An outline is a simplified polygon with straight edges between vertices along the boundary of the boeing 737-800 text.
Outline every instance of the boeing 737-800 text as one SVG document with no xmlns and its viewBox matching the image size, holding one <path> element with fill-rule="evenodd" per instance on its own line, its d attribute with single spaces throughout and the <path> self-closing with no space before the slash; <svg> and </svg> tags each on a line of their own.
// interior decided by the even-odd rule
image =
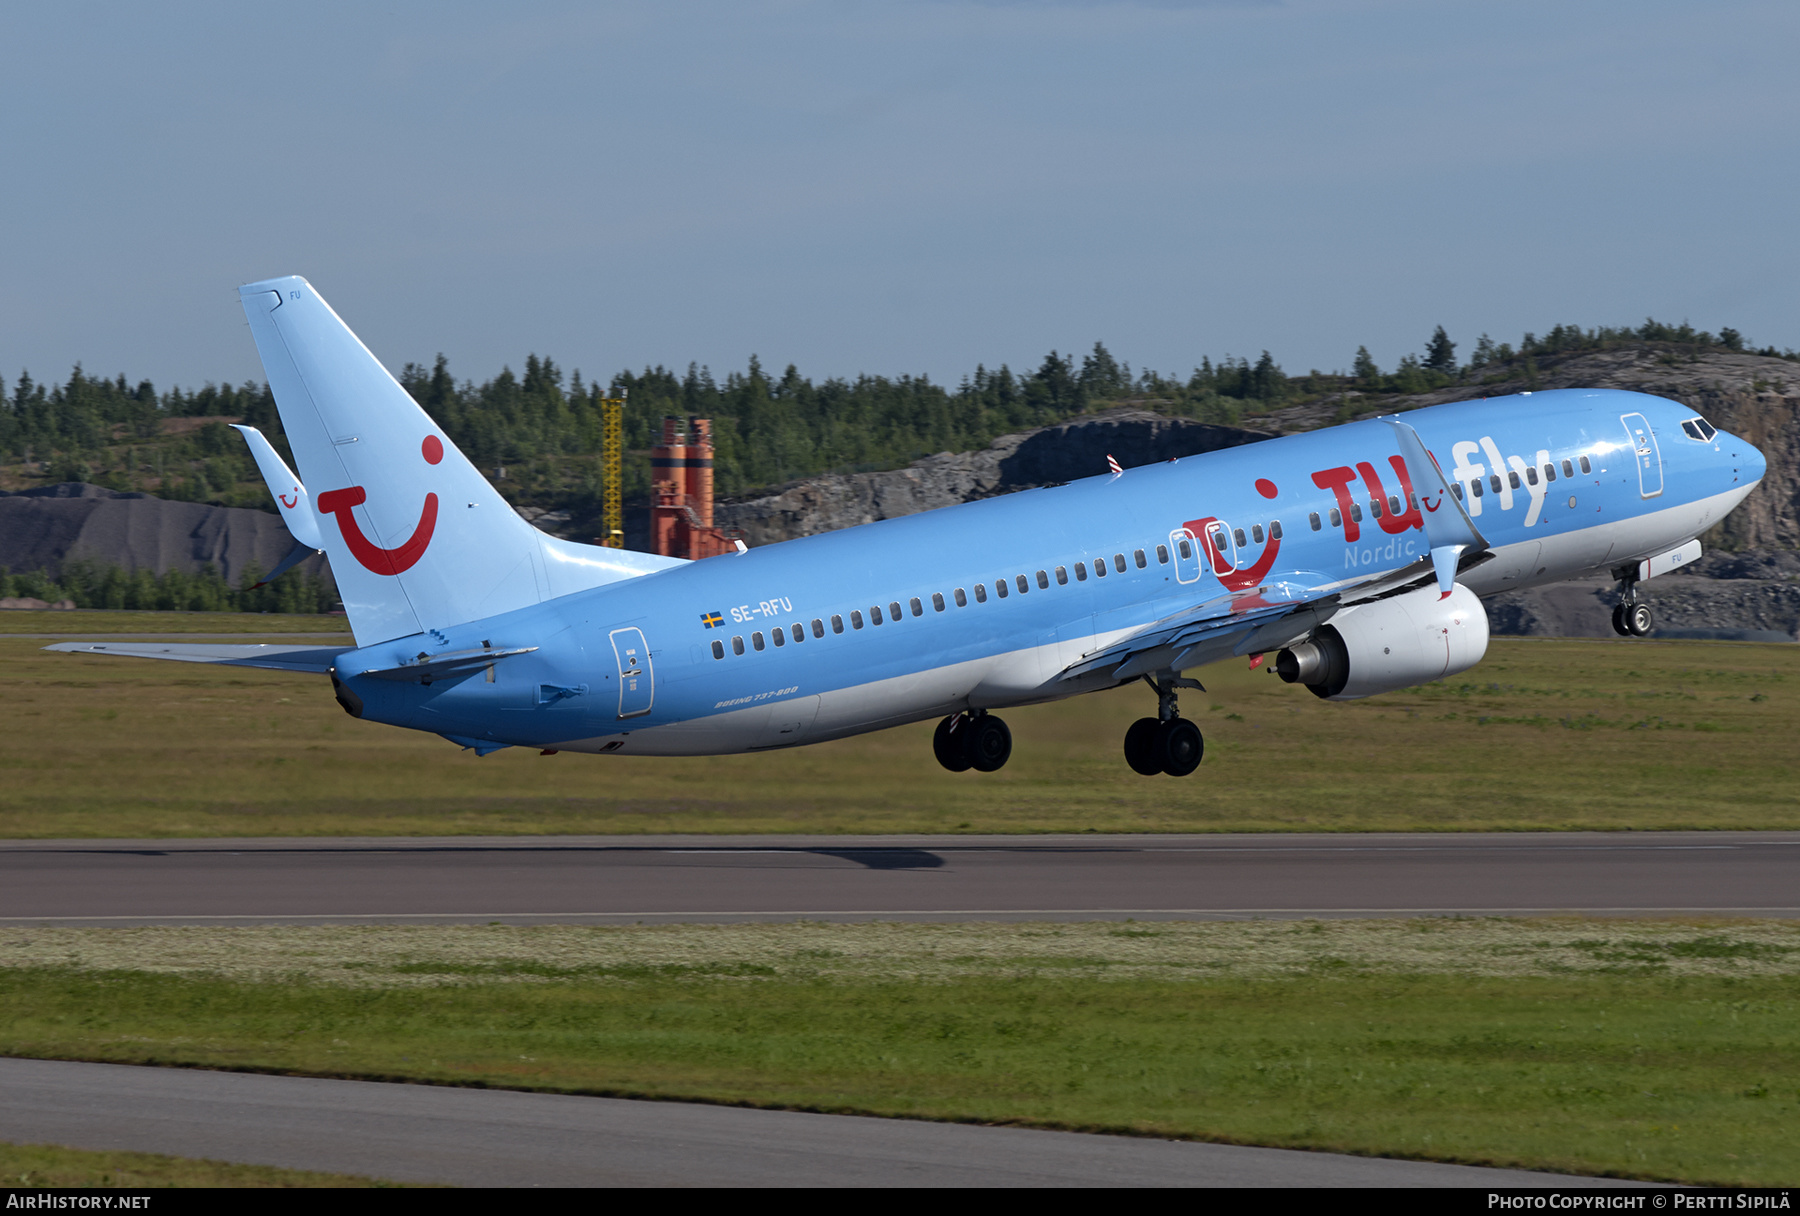
<svg viewBox="0 0 1800 1216">
<path fill-rule="evenodd" d="M 507 746 L 632 755 L 715 754 L 790 747 L 937 717 L 936 758 L 951 770 L 997 770 L 1011 753 L 1009 730 L 994 711 L 1144 680 L 1157 691 L 1157 713 L 1132 725 L 1123 750 L 1138 773 L 1186 775 L 1201 761 L 1202 734 L 1177 708 L 1185 671 L 1227 658 L 1273 654 L 1279 676 L 1332 700 L 1369 696 L 1454 675 L 1479 662 L 1489 641 L 1481 595 L 1607 570 L 1621 581 L 1618 632 L 1648 634 L 1652 619 L 1635 586 L 1698 555 L 1697 537 L 1741 502 L 1764 474 L 1763 456 L 1670 400 L 1615 390 L 1562 390 L 1435 406 L 690 562 L 564 541 L 541 533 L 517 515 L 302 277 L 246 285 L 240 292 L 300 476 L 251 428 L 241 427 L 296 540 L 328 554 L 356 645 L 311 647 L 64 643 L 50 649 L 274 668 L 328 676 L 340 704 L 355 717 L 438 734 L 482 754 Z"/>
</svg>

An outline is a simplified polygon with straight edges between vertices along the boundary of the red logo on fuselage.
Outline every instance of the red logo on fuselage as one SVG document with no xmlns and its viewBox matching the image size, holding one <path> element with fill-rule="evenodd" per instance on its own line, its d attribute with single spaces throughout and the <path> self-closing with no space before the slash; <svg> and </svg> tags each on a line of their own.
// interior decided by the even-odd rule
<svg viewBox="0 0 1800 1216">
<path fill-rule="evenodd" d="M 1383 533 L 1398 535 L 1423 526 L 1423 518 L 1404 460 L 1398 455 L 1388 457 L 1400 493 L 1388 496 L 1380 474 L 1368 460 L 1312 473 L 1313 484 L 1334 494 L 1346 542 L 1356 542 L 1360 536 L 1360 505 L 1353 499 L 1349 486 L 1360 479 L 1367 488 L 1371 513 Z M 1257 587 L 1274 568 L 1281 542 L 1272 526 L 1261 556 L 1249 566 L 1235 566 L 1227 552 L 1227 525 L 1214 516 L 1188 521 L 1182 526 L 1197 540 L 1220 583 L 1230 591 L 1244 591 Z M 1278 497 L 1278 487 L 1266 478 L 1258 478 L 1254 488 L 1266 499 Z M 1246 539 L 1239 528 L 1236 547 L 1243 547 Z M 1255 600 L 1239 600 L 1240 606 L 1255 606 Z M 1440 504 L 1425 503 L 1425 510 L 1435 511 Z"/>
<path fill-rule="evenodd" d="M 339 529 L 347 547 L 359 563 L 372 572 L 384 575 L 399 575 L 417 563 L 426 551 L 434 534 L 438 511 L 438 497 L 434 492 L 426 494 L 420 519 L 411 536 L 399 546 L 390 549 L 380 547 L 364 535 L 352 509 L 366 501 L 368 492 L 361 485 L 323 492 L 317 499 L 318 511 L 336 516 Z M 430 434 L 421 444 L 421 454 L 428 464 L 436 465 L 441 461 L 444 449 L 442 441 Z"/>
<path fill-rule="evenodd" d="M 1318 488 L 1331 490 L 1340 509 L 1345 541 L 1354 543 L 1361 537 L 1356 510 L 1348 487 L 1360 474 L 1371 496 L 1371 505 L 1380 502 L 1388 504 L 1375 516 L 1382 532 L 1397 535 L 1423 525 L 1422 516 L 1414 498 L 1409 474 L 1402 457 L 1395 455 L 1388 458 L 1399 484 L 1400 494 L 1390 499 L 1375 468 L 1367 461 L 1358 462 L 1354 469 L 1344 466 L 1313 473 L 1312 480 Z M 1394 499 L 1404 506 L 1398 514 L 1393 509 Z"/>
<path fill-rule="evenodd" d="M 1250 566 L 1238 568 L 1231 563 L 1213 532 L 1214 525 L 1225 528 L 1214 516 L 1188 521 L 1183 526 L 1191 535 L 1199 539 L 1204 552 L 1221 584 L 1229 590 L 1240 591 L 1257 586 L 1273 567 L 1280 548 L 1280 539 L 1271 533 L 1261 557 Z M 1278 488 L 1268 479 L 1258 479 L 1254 486 L 1263 497 L 1273 499 L 1278 495 Z"/>
<path fill-rule="evenodd" d="M 1212 532 L 1215 526 L 1224 527 L 1215 517 L 1207 517 L 1202 519 L 1187 521 L 1183 526 L 1189 533 L 1198 538 L 1204 552 L 1221 584 L 1229 590 L 1244 590 L 1258 586 L 1274 566 L 1280 547 L 1280 540 L 1271 536 L 1258 560 L 1249 566 L 1235 568 Z"/>
</svg>

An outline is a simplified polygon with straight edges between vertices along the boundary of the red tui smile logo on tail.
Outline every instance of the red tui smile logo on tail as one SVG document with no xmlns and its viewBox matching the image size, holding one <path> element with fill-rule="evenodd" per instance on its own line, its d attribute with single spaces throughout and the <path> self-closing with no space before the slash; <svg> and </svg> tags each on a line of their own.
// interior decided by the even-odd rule
<svg viewBox="0 0 1800 1216">
<path fill-rule="evenodd" d="M 352 555 L 371 572 L 384 575 L 398 575 L 411 568 L 423 556 L 433 537 L 438 513 L 438 497 L 434 492 L 426 494 L 420 519 L 411 536 L 399 546 L 390 549 L 378 546 L 364 535 L 351 510 L 366 501 L 367 493 L 362 485 L 322 492 L 317 499 L 318 511 L 335 516 L 341 534 Z M 421 453 L 428 464 L 436 465 L 442 460 L 444 449 L 442 440 L 431 434 L 422 442 Z"/>
</svg>

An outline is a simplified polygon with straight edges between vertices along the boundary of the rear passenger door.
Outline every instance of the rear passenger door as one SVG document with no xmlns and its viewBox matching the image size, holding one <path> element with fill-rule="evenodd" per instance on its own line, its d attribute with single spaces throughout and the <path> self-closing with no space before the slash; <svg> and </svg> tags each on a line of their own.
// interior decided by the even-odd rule
<svg viewBox="0 0 1800 1216">
<path fill-rule="evenodd" d="M 618 717 L 622 719 L 648 714 L 653 707 L 654 691 L 654 677 L 649 650 L 643 633 L 637 626 L 611 630 L 610 637 L 616 661 L 620 687 Z"/>
</svg>

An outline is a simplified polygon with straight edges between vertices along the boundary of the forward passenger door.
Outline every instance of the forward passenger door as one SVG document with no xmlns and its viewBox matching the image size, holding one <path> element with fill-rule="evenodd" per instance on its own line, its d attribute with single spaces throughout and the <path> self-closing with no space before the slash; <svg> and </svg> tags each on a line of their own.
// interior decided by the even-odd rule
<svg viewBox="0 0 1800 1216">
<path fill-rule="evenodd" d="M 1626 428 L 1629 443 L 1634 451 L 1640 483 L 1641 497 L 1648 498 L 1660 495 L 1663 491 L 1663 472 L 1659 448 L 1652 428 L 1646 417 L 1640 413 L 1631 413 L 1620 416 Z"/>
</svg>

